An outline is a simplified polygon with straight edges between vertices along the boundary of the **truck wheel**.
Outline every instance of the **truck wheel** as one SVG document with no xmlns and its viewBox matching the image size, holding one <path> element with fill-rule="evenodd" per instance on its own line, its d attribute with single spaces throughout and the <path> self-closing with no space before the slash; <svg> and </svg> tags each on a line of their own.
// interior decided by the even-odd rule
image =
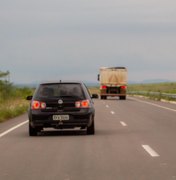
<svg viewBox="0 0 176 180">
<path fill-rule="evenodd" d="M 95 129 L 94 120 L 93 118 L 92 123 L 90 127 L 87 127 L 87 134 L 89 135 L 93 135 L 95 133 Z"/>
<path fill-rule="evenodd" d="M 103 99 L 107 99 L 107 96 L 102 96 L 99 98 Z"/>
<path fill-rule="evenodd" d="M 38 132 L 36 128 L 33 128 L 29 123 L 29 136 L 37 136 L 37 134 Z"/>
<path fill-rule="evenodd" d="M 126 100 L 126 96 L 120 96 L 120 98 L 119 96 L 120 100 Z"/>
<path fill-rule="evenodd" d="M 101 96 L 101 99 L 105 99 L 105 96 Z"/>
</svg>

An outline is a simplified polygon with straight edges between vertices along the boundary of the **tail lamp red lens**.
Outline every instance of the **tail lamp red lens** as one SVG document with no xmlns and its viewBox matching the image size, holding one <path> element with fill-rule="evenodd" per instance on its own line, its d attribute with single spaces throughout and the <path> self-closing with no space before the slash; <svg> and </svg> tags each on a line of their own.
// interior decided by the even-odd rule
<svg viewBox="0 0 176 180">
<path fill-rule="evenodd" d="M 78 108 L 89 108 L 90 107 L 90 103 L 89 100 L 83 100 L 81 101 L 76 101 L 75 103 L 75 107 Z"/>
<path fill-rule="evenodd" d="M 124 86 L 121 86 L 121 89 L 126 89 L 128 87 Z"/>
<path fill-rule="evenodd" d="M 107 86 L 103 85 L 102 84 L 101 89 L 107 89 Z"/>
<path fill-rule="evenodd" d="M 42 102 L 34 100 L 33 102 L 32 100 L 32 108 L 33 110 L 40 109 L 45 109 L 46 107 L 46 103 L 44 102 Z"/>
</svg>

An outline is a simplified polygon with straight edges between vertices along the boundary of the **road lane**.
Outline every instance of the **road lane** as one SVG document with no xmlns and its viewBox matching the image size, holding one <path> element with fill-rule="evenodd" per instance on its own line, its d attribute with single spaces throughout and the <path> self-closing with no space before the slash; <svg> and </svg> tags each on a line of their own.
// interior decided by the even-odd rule
<svg viewBox="0 0 176 180">
<path fill-rule="evenodd" d="M 16 117 L 8 121 L 6 121 L 2 123 L 0 123 L 0 134 L 17 125 L 25 121 L 26 119 L 27 121 L 27 114 L 23 114 L 23 115 Z"/>
<path fill-rule="evenodd" d="M 160 108 L 171 111 L 176 112 L 176 109 L 171 108 L 161 105 L 160 105 L 155 102 L 156 103 L 148 102 L 145 100 L 134 99 L 136 100 L 136 101 L 147 104 Z M 132 98 L 131 97 L 131 99 L 132 99 Z"/>
<path fill-rule="evenodd" d="M 176 125 L 175 113 L 173 110 L 172 112 L 166 108 L 164 109 L 159 107 L 144 103 L 139 103 L 138 98 L 136 100 L 134 99 L 128 98 L 128 101 L 120 102 L 121 101 L 116 102 L 111 100 L 107 101 L 108 105 L 114 109 L 118 109 L 117 110 L 119 114 L 124 115 L 120 117 L 122 117 L 126 122 L 131 131 L 137 134 L 138 141 L 141 142 L 141 146 L 144 144 L 148 144 L 158 152 L 162 155 L 160 165 L 161 167 L 165 166 L 165 171 L 169 174 L 175 174 L 176 170 L 174 163 L 176 160 L 175 156 L 176 146 L 175 140 L 176 136 L 176 131 L 175 133 Z M 148 101 L 156 104 L 174 109 L 176 109 L 176 105 L 166 103 L 158 102 L 147 100 Z M 170 175 L 174 178 L 175 178 L 175 175 Z M 118 113 L 115 110 L 116 115 Z"/>
<path fill-rule="evenodd" d="M 142 145 L 143 148 L 153 157 L 159 157 L 159 154 L 155 151 L 148 145 Z"/>
<path fill-rule="evenodd" d="M 125 180 L 154 180 L 158 179 L 163 180 L 176 179 L 176 160 L 175 155 L 176 145 L 175 140 L 176 136 L 175 127 L 176 127 L 175 112 L 167 112 L 167 109 L 161 109 L 129 98 L 125 101 L 121 101 L 113 98 L 106 100 L 95 100 L 96 112 L 95 122 L 96 128 L 96 134 L 93 136 L 87 136 L 84 131 L 48 131 L 37 137 L 29 137 L 27 124 L 23 125 L 0 138 L 0 179 L 10 180 L 23 179 L 46 180 L 50 179 L 69 180 L 100 180 L 118 180 L 116 179 Z M 157 152 L 161 156 L 157 157 L 152 157 L 144 149 L 141 145 L 147 145 Z M 4 123 L 0 125 L 0 130 L 6 128 Z M 28 116 L 23 115 L 23 123 Z M 22 123 L 21 119 L 16 122 Z M 14 126 L 9 127 L 8 121 L 8 129 Z M 123 126 L 124 123 L 128 126 Z"/>
<path fill-rule="evenodd" d="M 11 132 L 20 127 L 29 122 L 28 120 L 25 121 L 7 130 L 0 134 L 0 138 Z"/>
<path fill-rule="evenodd" d="M 123 125 L 121 126 L 127 126 L 127 124 L 125 122 L 121 121 L 119 122 Z"/>
</svg>

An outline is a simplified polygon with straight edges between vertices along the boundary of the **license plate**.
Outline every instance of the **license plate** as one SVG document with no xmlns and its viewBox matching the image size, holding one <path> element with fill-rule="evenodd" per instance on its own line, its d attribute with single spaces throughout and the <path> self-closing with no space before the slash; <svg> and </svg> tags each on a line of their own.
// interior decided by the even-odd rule
<svg viewBox="0 0 176 180">
<path fill-rule="evenodd" d="M 62 121 L 69 120 L 69 115 L 53 115 L 53 120 L 56 121 Z"/>
</svg>

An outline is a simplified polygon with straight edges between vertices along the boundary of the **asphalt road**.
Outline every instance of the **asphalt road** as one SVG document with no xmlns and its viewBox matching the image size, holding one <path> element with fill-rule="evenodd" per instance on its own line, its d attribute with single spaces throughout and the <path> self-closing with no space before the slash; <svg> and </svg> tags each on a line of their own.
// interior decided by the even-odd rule
<svg viewBox="0 0 176 180">
<path fill-rule="evenodd" d="M 95 100 L 96 114 L 95 122 L 96 128 L 96 135 L 86 135 L 84 131 L 75 130 L 67 131 L 46 131 L 35 137 L 28 137 L 28 123 L 26 114 L 12 120 L 0 124 L 0 180 L 176 180 L 176 105 L 167 103 L 128 97 L 126 101 L 121 101 L 115 98 L 106 100 Z"/>
</svg>

